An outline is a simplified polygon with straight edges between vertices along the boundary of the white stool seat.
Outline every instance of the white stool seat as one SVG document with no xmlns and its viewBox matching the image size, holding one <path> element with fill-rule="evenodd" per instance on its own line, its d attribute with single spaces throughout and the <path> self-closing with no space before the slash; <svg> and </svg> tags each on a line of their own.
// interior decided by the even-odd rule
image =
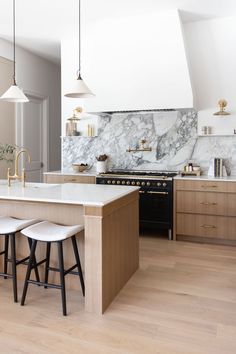
<svg viewBox="0 0 236 354">
<path fill-rule="evenodd" d="M 15 233 L 29 226 L 38 222 L 38 220 L 34 219 L 27 220 L 23 219 L 19 219 L 11 217 L 4 216 L 0 216 L 0 235 L 11 234 Z"/>
<path fill-rule="evenodd" d="M 69 238 L 75 235 L 84 229 L 82 225 L 68 226 L 61 225 L 52 223 L 47 221 L 44 221 L 28 227 L 23 230 L 22 229 L 22 234 L 32 239 L 34 239 L 40 241 L 46 241 L 50 242 L 57 241 L 61 241 L 67 238 Z"/>
</svg>

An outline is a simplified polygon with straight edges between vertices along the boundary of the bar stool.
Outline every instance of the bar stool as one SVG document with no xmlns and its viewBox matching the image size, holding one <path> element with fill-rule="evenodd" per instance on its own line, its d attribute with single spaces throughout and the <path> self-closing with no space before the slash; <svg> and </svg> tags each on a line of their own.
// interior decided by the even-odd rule
<svg viewBox="0 0 236 354">
<path fill-rule="evenodd" d="M 4 255 L 4 271 L 0 273 L 0 276 L 2 276 L 5 278 L 3 279 L 12 278 L 13 282 L 13 288 L 14 302 L 18 302 L 17 287 L 17 272 L 16 267 L 20 264 L 28 264 L 26 260 L 29 260 L 29 256 L 19 260 L 16 259 L 16 245 L 15 234 L 25 228 L 33 224 L 38 222 L 38 220 L 30 219 L 32 220 L 19 219 L 11 217 L 5 216 L 0 216 L 0 235 L 5 236 L 4 249 L 0 254 L 0 255 Z M 8 274 L 8 265 L 9 261 L 12 265 L 12 274 Z M 37 266 L 35 269 L 36 280 L 40 281 Z M 10 237 L 11 251 L 11 258 L 8 257 L 9 245 L 9 239 Z M 28 239 L 29 246 L 31 249 L 31 239 Z M 35 261 L 35 257 L 33 260 Z"/>
<path fill-rule="evenodd" d="M 42 285 L 46 288 L 55 288 L 61 290 L 61 294 L 63 315 L 67 316 L 66 302 L 65 275 L 70 274 L 79 275 L 83 296 L 85 295 L 85 289 L 79 254 L 75 235 L 83 231 L 83 226 L 79 225 L 73 226 L 67 226 L 55 224 L 47 221 L 44 221 L 28 227 L 22 231 L 22 234 L 32 239 L 32 243 L 29 262 L 26 274 L 21 302 L 22 307 L 24 305 L 29 283 L 38 285 Z M 71 237 L 76 264 L 66 270 L 64 268 L 63 245 L 63 241 Z M 45 262 L 45 281 L 41 282 L 30 279 L 31 271 L 39 265 Z M 35 253 L 38 240 L 39 241 L 46 242 L 46 258 L 35 264 Z M 50 267 L 50 257 L 51 245 L 53 242 L 57 242 L 58 254 L 58 262 L 59 266 L 58 268 Z M 60 285 L 48 283 L 48 279 L 49 271 L 55 271 L 60 273 Z M 77 267 L 78 272 L 73 270 Z"/>
</svg>

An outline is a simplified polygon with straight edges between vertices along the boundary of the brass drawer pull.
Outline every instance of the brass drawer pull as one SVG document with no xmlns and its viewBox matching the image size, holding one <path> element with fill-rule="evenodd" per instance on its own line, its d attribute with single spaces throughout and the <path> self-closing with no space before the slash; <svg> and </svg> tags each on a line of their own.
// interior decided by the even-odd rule
<svg viewBox="0 0 236 354">
<path fill-rule="evenodd" d="M 75 178 L 67 179 L 65 177 L 64 181 L 67 182 L 76 182 L 77 180 Z"/>
<path fill-rule="evenodd" d="M 201 185 L 202 188 L 218 188 L 218 186 L 216 185 Z"/>
<path fill-rule="evenodd" d="M 155 194 L 164 195 L 168 195 L 168 192 L 154 191 L 147 191 L 148 194 Z"/>
<path fill-rule="evenodd" d="M 210 203 L 212 202 L 202 202 L 199 204 L 207 206 L 215 206 L 219 204 L 215 202 Z"/>
<path fill-rule="evenodd" d="M 168 192 L 154 191 L 145 191 L 147 192 L 143 191 L 139 191 L 140 194 L 146 194 L 144 193 L 151 194 L 166 195 L 168 195 Z"/>
<path fill-rule="evenodd" d="M 199 226 L 202 228 L 211 229 L 215 229 L 218 228 L 214 225 L 207 225 L 206 224 Z"/>
</svg>

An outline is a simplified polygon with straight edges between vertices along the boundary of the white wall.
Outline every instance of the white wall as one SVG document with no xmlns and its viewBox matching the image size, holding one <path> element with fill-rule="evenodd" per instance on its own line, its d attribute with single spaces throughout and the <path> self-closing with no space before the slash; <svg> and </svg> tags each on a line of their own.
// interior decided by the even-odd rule
<svg viewBox="0 0 236 354">
<path fill-rule="evenodd" d="M 83 77 L 88 85 L 95 93 L 97 97 L 82 102 L 86 110 L 91 112 L 125 110 L 135 110 L 188 107 L 192 107 L 193 103 L 191 87 L 182 34 L 180 18 L 177 11 L 147 14 L 139 16 L 117 18 L 89 23 L 82 33 L 82 69 Z M 69 90 L 78 67 L 78 39 L 70 33 L 62 42 L 61 50 L 62 60 L 62 95 Z M 64 118 L 69 117 L 74 107 L 81 104 L 80 100 L 63 98 L 62 114 Z"/>
<path fill-rule="evenodd" d="M 219 99 L 224 98 L 228 101 L 228 110 L 235 113 L 236 111 L 236 64 L 236 52 L 235 48 L 236 38 L 236 17 L 225 17 L 225 18 L 196 22 L 188 23 L 184 25 L 184 29 L 186 41 L 186 46 L 188 53 L 193 90 L 195 99 L 194 106 L 199 110 L 205 110 L 210 109 L 214 112 L 218 111 L 217 103 Z"/>
<path fill-rule="evenodd" d="M 54 64 L 30 52 L 18 47 L 16 52 L 17 72 L 17 82 L 19 86 L 24 88 L 25 91 L 29 91 L 40 95 L 49 97 L 49 170 L 60 169 L 60 158 L 61 144 L 60 140 L 61 130 L 61 99 L 60 66 Z M 12 60 L 12 45 L 8 42 L 0 39 L 0 56 Z"/>
<path fill-rule="evenodd" d="M 6 143 L 11 144 L 15 144 L 15 107 L 11 103 L 1 102 L 0 100 L 0 143 L 4 144 Z M 11 81 L 13 66 L 12 62 L 4 58 L 0 58 L 0 96 L 10 87 Z M 0 161 L 0 179 L 5 179 L 7 175 L 7 169 L 10 165 L 4 161 Z"/>
</svg>

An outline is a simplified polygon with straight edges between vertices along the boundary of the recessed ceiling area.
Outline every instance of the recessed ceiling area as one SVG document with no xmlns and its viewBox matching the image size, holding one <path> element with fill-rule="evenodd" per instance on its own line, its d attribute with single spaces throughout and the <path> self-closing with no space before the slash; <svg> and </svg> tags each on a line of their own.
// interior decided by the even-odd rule
<svg viewBox="0 0 236 354">
<path fill-rule="evenodd" d="M 77 21 L 78 17 L 78 0 L 16 0 L 17 18 L 17 41 L 18 45 L 54 62 L 60 62 L 60 40 L 64 32 Z M 82 20 L 88 22 L 96 21 L 107 18 L 127 16 L 157 11 L 164 11 L 176 9 L 180 9 L 183 22 L 197 21 L 221 17 L 232 16 L 236 14 L 236 0 L 131 0 L 82 0 Z M 12 36 L 12 0 L 0 0 L 0 38 L 11 40 Z"/>
</svg>

